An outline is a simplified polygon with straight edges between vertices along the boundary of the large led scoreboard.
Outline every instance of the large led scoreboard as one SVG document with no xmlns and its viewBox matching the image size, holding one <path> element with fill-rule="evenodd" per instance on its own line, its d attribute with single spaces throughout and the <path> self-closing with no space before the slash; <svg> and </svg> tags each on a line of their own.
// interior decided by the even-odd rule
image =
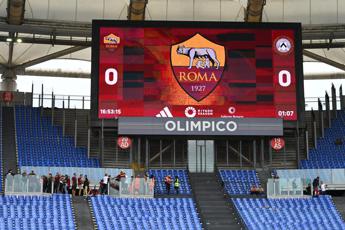
<svg viewBox="0 0 345 230">
<path fill-rule="evenodd" d="M 92 96 L 94 100 L 92 104 L 94 115 L 99 119 L 111 119 L 125 117 L 210 118 L 281 118 L 286 121 L 296 121 L 299 117 L 299 112 L 303 110 L 303 81 L 301 39 L 301 25 L 296 23 L 260 23 L 178 22 L 146 21 L 139 22 L 94 20 L 93 24 L 92 57 Z"/>
</svg>

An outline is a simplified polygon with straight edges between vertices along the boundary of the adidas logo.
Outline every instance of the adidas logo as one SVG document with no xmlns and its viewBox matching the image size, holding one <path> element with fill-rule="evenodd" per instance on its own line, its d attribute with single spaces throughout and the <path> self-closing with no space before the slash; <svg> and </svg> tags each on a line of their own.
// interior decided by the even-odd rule
<svg viewBox="0 0 345 230">
<path fill-rule="evenodd" d="M 163 110 L 161 110 L 159 114 L 156 115 L 156 117 L 173 117 L 173 116 L 170 111 L 168 107 L 164 107 Z"/>
</svg>

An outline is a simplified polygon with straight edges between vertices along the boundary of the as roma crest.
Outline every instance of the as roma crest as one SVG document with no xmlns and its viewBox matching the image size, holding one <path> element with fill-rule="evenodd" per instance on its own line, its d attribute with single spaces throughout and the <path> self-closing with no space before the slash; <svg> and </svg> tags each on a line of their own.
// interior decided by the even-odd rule
<svg viewBox="0 0 345 230">
<path fill-rule="evenodd" d="M 179 84 L 187 94 L 197 101 L 201 101 L 209 95 L 214 90 L 221 79 L 224 70 L 225 62 L 225 48 L 222 46 L 210 41 L 199 34 L 196 34 L 189 39 L 178 44 L 176 44 L 171 47 L 171 63 L 175 78 Z"/>
</svg>

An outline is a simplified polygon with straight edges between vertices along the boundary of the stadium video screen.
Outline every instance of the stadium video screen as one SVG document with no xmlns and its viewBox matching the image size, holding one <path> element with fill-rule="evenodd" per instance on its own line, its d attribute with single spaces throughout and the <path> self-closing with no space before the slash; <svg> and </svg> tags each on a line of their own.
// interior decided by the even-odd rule
<svg viewBox="0 0 345 230">
<path fill-rule="evenodd" d="M 296 120 L 298 109 L 297 94 L 299 81 L 297 76 L 302 77 L 301 70 L 297 71 L 297 66 L 301 64 L 300 24 L 262 24 L 186 22 L 163 22 L 93 21 L 93 78 L 98 78 L 98 119 L 110 119 L 118 117 L 203 117 L 224 118 L 228 117 L 243 118 L 282 118 L 286 120 Z"/>
</svg>

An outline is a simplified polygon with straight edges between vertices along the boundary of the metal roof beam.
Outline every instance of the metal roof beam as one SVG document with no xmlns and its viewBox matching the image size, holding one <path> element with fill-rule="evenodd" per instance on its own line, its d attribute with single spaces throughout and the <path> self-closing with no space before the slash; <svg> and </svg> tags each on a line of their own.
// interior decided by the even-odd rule
<svg viewBox="0 0 345 230">
<path fill-rule="evenodd" d="M 303 43 L 302 45 L 303 49 L 323 49 L 340 48 L 345 48 L 345 42 L 326 42 L 322 43 Z"/>
<path fill-rule="evenodd" d="M 34 59 L 29 61 L 15 67 L 17 69 L 24 69 L 37 64 L 53 59 L 54 59 L 70 54 L 81 50 L 87 48 L 87 47 L 80 46 L 77 46 L 69 48 L 50 54 L 36 59 Z"/>
<path fill-rule="evenodd" d="M 33 70 L 27 69 L 20 73 L 20 75 L 36 76 L 53 77 L 57 77 L 76 78 L 84 78 L 88 79 L 92 76 L 91 75 L 90 73 L 67 72 L 63 71 L 64 72 L 56 71 L 51 71 L 37 70 Z"/>
<path fill-rule="evenodd" d="M 314 53 L 307 50 L 303 50 L 303 55 L 304 55 L 315 60 L 322 62 L 337 68 L 342 70 L 345 71 L 345 65 L 334 61 L 327 58 Z"/>
<path fill-rule="evenodd" d="M 78 39 L 79 40 L 73 39 L 74 38 L 68 40 L 66 39 L 61 39 L 57 37 L 53 38 L 45 38 L 27 37 L 19 37 L 22 39 L 22 43 L 39 44 L 58 45 L 77 46 L 91 47 L 91 40 L 83 40 L 85 41 Z M 6 42 L 7 36 L 0 36 L 0 42 Z"/>
<path fill-rule="evenodd" d="M 345 73 L 334 73 L 330 74 L 312 74 L 304 75 L 304 80 L 323 80 L 328 79 L 332 80 L 337 79 L 345 79 Z"/>
</svg>

